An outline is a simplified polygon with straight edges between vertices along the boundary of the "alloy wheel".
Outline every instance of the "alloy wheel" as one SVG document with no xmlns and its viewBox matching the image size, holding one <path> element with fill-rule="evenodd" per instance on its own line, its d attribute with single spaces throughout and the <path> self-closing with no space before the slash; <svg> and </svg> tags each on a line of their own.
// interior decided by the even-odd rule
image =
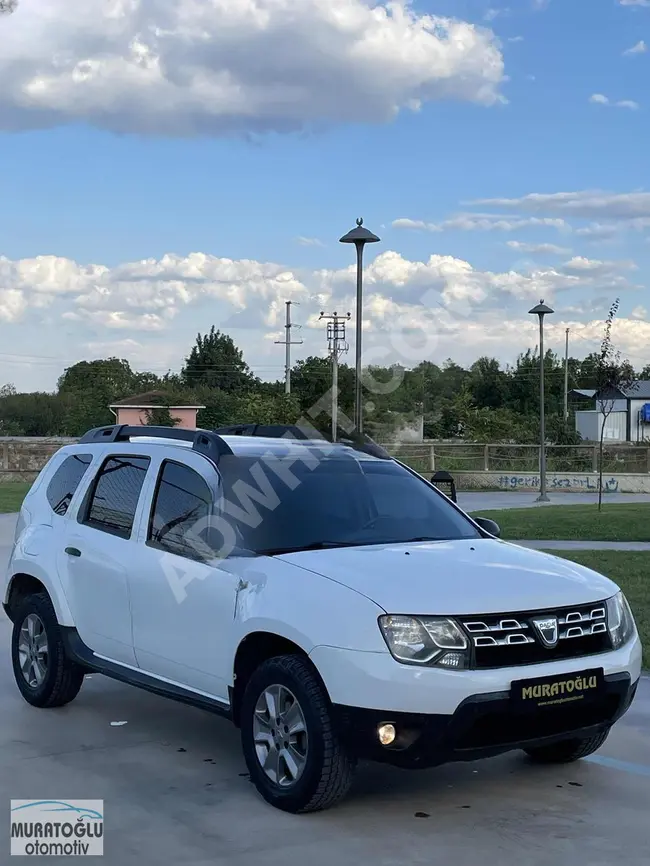
<svg viewBox="0 0 650 866">
<path fill-rule="evenodd" d="M 253 722 L 253 737 L 257 758 L 267 777 L 275 784 L 283 788 L 288 788 L 296 784 L 302 775 L 306 766 L 308 750 L 308 737 L 304 713 L 296 697 L 287 687 L 278 684 L 267 686 L 261 693 L 256 704 Z"/>
<path fill-rule="evenodd" d="M 29 687 L 35 689 L 40 687 L 44 681 L 47 674 L 49 658 L 47 635 L 44 624 L 40 617 L 34 613 L 30 613 L 25 619 L 21 627 L 18 642 L 18 653 L 20 669 L 25 680 Z"/>
</svg>

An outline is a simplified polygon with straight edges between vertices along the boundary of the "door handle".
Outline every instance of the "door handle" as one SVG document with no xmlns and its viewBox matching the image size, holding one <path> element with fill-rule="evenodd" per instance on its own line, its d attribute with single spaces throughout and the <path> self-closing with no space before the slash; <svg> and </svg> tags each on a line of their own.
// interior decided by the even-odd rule
<svg viewBox="0 0 650 866">
<path fill-rule="evenodd" d="M 80 550 L 74 547 L 66 547 L 65 549 L 65 553 L 71 556 L 76 557 L 81 557 L 81 554 L 82 555 Z"/>
</svg>

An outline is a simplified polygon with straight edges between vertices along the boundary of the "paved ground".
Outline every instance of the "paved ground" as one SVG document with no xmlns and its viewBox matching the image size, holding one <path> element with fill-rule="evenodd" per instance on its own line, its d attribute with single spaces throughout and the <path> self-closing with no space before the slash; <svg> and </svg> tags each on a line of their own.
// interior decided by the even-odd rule
<svg viewBox="0 0 650 866">
<path fill-rule="evenodd" d="M 512 508 L 545 507 L 549 505 L 571 504 L 575 505 L 595 503 L 599 500 L 596 494 L 576 492 L 549 492 L 550 503 L 536 503 L 537 493 L 512 491 L 513 492 L 460 492 L 458 494 L 458 501 L 462 508 L 468 512 Z M 607 493 L 603 500 L 608 503 L 645 503 L 650 504 L 650 494 L 629 494 Z"/>
<path fill-rule="evenodd" d="M 411 773 L 377 766 L 362 766 L 352 797 L 334 811 L 303 817 L 284 815 L 263 804 L 246 778 L 236 732 L 222 720 L 96 676 L 89 678 L 76 701 L 61 710 L 39 711 L 23 702 L 14 686 L 9 659 L 9 624 L 0 613 L 0 804 L 7 810 L 10 799 L 105 799 L 105 866 L 227 866 L 284 866 L 288 863 L 347 866 L 426 866 L 449 862 L 462 866 L 496 861 L 502 866 L 553 866 L 577 859 L 593 866 L 607 866 L 623 860 L 629 866 L 646 866 L 650 841 L 647 804 L 650 797 L 650 680 L 643 680 L 634 707 L 614 731 L 602 752 L 589 761 L 563 768 L 533 768 L 518 754 L 474 764 L 458 765 Z M 3 568 L 13 520 L 0 519 L 0 564 Z M 0 863 L 8 863 L 8 815 L 0 823 Z M 127 726 L 111 727 L 111 721 L 128 721 Z M 70 861 L 51 857 L 53 865 Z"/>
<path fill-rule="evenodd" d="M 568 551 L 573 550 L 596 550 L 650 552 L 650 542 L 619 542 L 576 540 L 522 540 L 512 542 L 532 549 Z"/>
</svg>

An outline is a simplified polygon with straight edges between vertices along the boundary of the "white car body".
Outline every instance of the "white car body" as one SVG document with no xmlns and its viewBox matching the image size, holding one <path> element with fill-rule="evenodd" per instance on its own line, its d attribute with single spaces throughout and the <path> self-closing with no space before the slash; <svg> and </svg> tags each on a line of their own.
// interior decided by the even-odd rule
<svg viewBox="0 0 650 866">
<path fill-rule="evenodd" d="M 465 620 L 495 614 L 517 617 L 517 613 L 602 606 L 619 591 L 612 581 L 580 565 L 489 537 L 443 541 L 380 544 L 203 562 L 160 551 L 147 544 L 151 507 L 162 462 L 170 461 L 193 469 L 217 495 L 220 483 L 219 467 L 184 443 L 136 438 L 131 441 L 64 446 L 44 469 L 23 504 L 2 596 L 11 614 L 12 590 L 23 575 L 40 582 L 51 598 L 58 622 L 86 667 L 177 698 L 219 710 L 237 720 L 237 653 L 251 636 L 283 640 L 308 657 L 321 678 L 332 706 L 370 713 L 373 720 L 392 719 L 395 713 L 450 719 L 468 702 L 491 696 L 504 708 L 514 683 L 601 669 L 606 680 L 624 679 L 626 691 L 620 714 L 628 707 L 641 671 L 641 646 L 637 633 L 621 647 L 591 655 L 480 669 L 452 669 L 401 663 L 392 655 L 377 621 L 384 615 L 455 617 Z M 79 521 L 96 474 L 109 456 L 147 458 L 149 463 L 129 538 L 119 537 Z M 53 511 L 44 493 L 51 478 L 68 457 L 81 454 L 91 455 L 91 463 L 62 516 Z M 306 448 L 305 444 L 239 437 L 223 437 L 235 455 Z M 507 750 L 512 743 L 486 744 L 485 755 Z M 378 459 L 359 453 L 360 461 Z"/>
</svg>

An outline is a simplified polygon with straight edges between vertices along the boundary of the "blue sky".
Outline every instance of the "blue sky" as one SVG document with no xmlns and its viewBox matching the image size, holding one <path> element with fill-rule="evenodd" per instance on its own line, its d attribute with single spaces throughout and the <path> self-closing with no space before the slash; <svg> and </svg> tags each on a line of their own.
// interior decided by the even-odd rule
<svg viewBox="0 0 650 866">
<path fill-rule="evenodd" d="M 647 281 L 650 252 L 650 193 L 646 193 L 650 131 L 650 2 L 611 0 L 489 0 L 423 0 L 384 7 L 361 0 L 203 0 L 199 7 L 191 0 L 151 0 L 105 0 L 100 16 L 81 0 L 21 0 L 14 13 L 0 18 L 0 277 L 0 379 L 28 389 L 51 389 L 63 367 L 83 358 L 119 355 L 140 369 L 178 369 L 197 331 L 213 324 L 231 332 L 254 369 L 267 379 L 282 376 L 281 328 L 285 300 L 294 299 L 304 341 L 296 356 L 326 351 L 319 309 L 353 309 L 352 251 L 336 242 L 360 214 L 383 241 L 368 251 L 366 343 L 384 359 L 415 363 L 421 357 L 470 363 L 484 352 L 510 362 L 535 339 L 525 311 L 542 296 L 558 310 L 549 329 L 552 346 L 563 347 L 565 327 L 570 327 L 576 356 L 596 348 L 606 309 L 616 296 L 622 297 L 616 341 L 638 367 L 650 362 Z"/>
</svg>

